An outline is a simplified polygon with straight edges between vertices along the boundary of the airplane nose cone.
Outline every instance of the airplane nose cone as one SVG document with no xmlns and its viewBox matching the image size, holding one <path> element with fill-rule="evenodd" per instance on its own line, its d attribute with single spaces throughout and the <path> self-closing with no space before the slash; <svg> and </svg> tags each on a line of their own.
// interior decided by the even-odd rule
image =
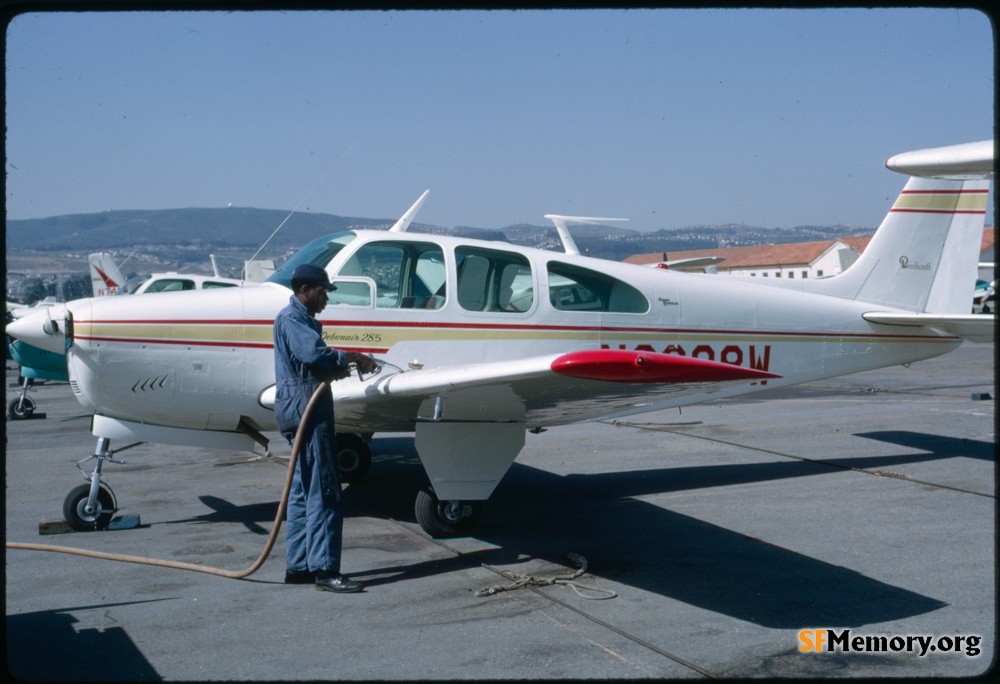
<svg viewBox="0 0 1000 684">
<path fill-rule="evenodd" d="M 7 335 L 15 339 L 22 340 L 28 344 L 49 351 L 60 354 L 65 352 L 65 345 L 64 322 L 69 314 L 66 305 L 55 305 L 44 310 L 23 317 L 8 323 L 5 330 Z"/>
</svg>

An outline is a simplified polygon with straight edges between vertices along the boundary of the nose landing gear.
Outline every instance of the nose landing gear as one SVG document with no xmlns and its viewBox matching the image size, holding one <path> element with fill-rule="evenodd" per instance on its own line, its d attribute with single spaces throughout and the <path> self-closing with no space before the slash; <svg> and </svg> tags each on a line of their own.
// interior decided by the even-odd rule
<svg viewBox="0 0 1000 684">
<path fill-rule="evenodd" d="M 34 382 L 33 378 L 26 378 L 22 376 L 19 380 L 21 387 L 21 391 L 20 396 L 16 399 L 12 400 L 8 407 L 8 415 L 11 420 L 19 420 L 31 418 L 34 413 L 36 407 L 35 403 L 27 394 L 29 388 Z"/>
<path fill-rule="evenodd" d="M 66 522 L 74 529 L 81 531 L 86 530 L 105 529 L 109 524 L 117 507 L 113 491 L 104 483 L 99 483 L 96 501 L 90 504 L 91 484 L 82 484 L 71 490 L 64 501 L 63 508 L 63 515 Z"/>
<path fill-rule="evenodd" d="M 64 500 L 63 513 L 66 523 L 78 531 L 105 529 L 111 521 L 114 514 L 118 509 L 115 495 L 109 486 L 99 480 L 104 461 L 121 464 L 125 462 L 111 458 L 114 453 L 110 448 L 110 438 L 99 438 L 94 454 L 79 462 L 77 466 L 88 480 L 90 484 L 82 484 L 72 489 Z M 87 473 L 79 466 L 92 458 L 97 460 L 92 472 Z M 137 445 L 137 443 L 119 450 L 120 451 Z"/>
</svg>

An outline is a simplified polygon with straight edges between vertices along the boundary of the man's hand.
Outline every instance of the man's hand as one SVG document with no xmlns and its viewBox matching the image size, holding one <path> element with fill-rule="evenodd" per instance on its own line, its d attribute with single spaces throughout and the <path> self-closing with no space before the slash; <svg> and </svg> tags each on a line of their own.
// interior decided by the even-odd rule
<svg viewBox="0 0 1000 684">
<path fill-rule="evenodd" d="M 372 373 L 377 370 L 379 366 L 371 356 L 352 351 L 346 352 L 346 362 L 355 364 L 360 372 L 364 374 Z"/>
</svg>

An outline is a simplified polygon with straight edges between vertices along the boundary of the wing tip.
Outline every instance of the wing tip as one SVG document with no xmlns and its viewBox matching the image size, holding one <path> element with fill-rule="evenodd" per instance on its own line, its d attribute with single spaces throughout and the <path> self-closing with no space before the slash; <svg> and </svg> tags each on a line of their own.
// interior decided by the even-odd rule
<svg viewBox="0 0 1000 684">
<path fill-rule="evenodd" d="M 579 351 L 565 354 L 554 360 L 551 365 L 552 371 L 563 376 L 599 381 L 633 383 L 686 383 L 752 381 L 775 379 L 783 376 L 766 371 L 698 358 L 644 351 L 600 349 Z"/>
</svg>

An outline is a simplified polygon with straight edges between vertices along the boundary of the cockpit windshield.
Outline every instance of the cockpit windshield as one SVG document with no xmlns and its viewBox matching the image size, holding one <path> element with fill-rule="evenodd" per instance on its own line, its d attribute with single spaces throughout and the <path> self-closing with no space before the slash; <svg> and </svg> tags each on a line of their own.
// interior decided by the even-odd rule
<svg viewBox="0 0 1000 684">
<path fill-rule="evenodd" d="M 325 269 L 335 255 L 355 238 L 356 234 L 352 232 L 343 232 L 324 236 L 310 242 L 293 255 L 284 265 L 268 278 L 266 282 L 273 282 L 291 288 L 291 281 L 293 273 L 298 266 L 304 264 L 312 264 Z"/>
<path fill-rule="evenodd" d="M 152 277 L 152 274 L 146 274 L 134 276 L 126 281 L 115 294 L 118 295 L 129 295 L 135 293 L 139 287 Z"/>
</svg>

